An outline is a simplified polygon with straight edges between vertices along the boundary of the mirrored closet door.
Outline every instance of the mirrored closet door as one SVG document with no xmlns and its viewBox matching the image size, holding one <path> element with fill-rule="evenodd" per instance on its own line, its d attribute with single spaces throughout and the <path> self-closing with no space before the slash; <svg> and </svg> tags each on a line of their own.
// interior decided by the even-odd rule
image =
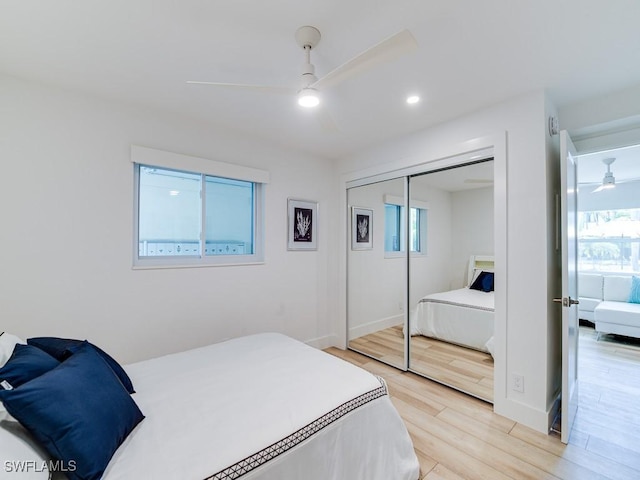
<svg viewBox="0 0 640 480">
<path fill-rule="evenodd" d="M 347 190 L 350 224 L 347 270 L 348 347 L 403 370 L 409 370 L 487 401 L 493 401 L 493 358 L 491 353 L 494 327 L 493 276 L 494 241 L 493 160 L 488 159 L 351 188 Z"/>
<path fill-rule="evenodd" d="M 415 372 L 488 401 L 493 401 L 493 359 L 490 350 L 492 346 L 494 310 L 492 277 L 494 248 L 493 195 L 493 160 L 412 176 L 409 181 L 412 242 L 409 270 L 410 327 L 411 331 L 409 369 Z"/>
<path fill-rule="evenodd" d="M 405 196 L 407 179 L 403 177 L 351 188 L 347 192 L 349 223 L 350 228 L 347 257 L 347 296 L 348 342 L 349 348 L 401 369 L 407 369 L 406 341 L 404 333 L 406 318 L 407 285 L 406 236 Z"/>
</svg>

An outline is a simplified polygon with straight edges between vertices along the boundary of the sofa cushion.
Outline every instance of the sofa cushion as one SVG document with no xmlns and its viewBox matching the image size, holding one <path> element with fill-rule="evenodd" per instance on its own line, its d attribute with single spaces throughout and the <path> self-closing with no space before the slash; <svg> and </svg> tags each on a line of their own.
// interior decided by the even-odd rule
<svg viewBox="0 0 640 480">
<path fill-rule="evenodd" d="M 596 298 L 594 299 L 602 300 L 603 292 L 603 275 L 599 274 L 592 274 L 580 273 L 578 276 L 578 287 L 579 297 Z"/>
<path fill-rule="evenodd" d="M 603 289 L 603 299 L 607 301 L 628 302 L 631 289 L 631 283 L 632 279 L 631 276 L 604 276 Z"/>
<path fill-rule="evenodd" d="M 591 298 L 579 297 L 579 310 L 582 311 L 594 311 L 594 310 L 601 301 L 600 299 Z"/>
<path fill-rule="evenodd" d="M 640 304 L 615 301 L 603 301 L 596 307 L 594 312 L 596 322 L 603 322 L 638 327 L 640 327 Z"/>
</svg>

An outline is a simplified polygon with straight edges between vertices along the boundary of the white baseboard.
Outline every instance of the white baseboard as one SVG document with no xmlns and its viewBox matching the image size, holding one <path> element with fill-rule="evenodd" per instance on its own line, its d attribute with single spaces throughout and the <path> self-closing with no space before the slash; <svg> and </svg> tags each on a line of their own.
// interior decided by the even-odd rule
<svg viewBox="0 0 640 480">
<path fill-rule="evenodd" d="M 351 340 L 391 327 L 402 324 L 404 321 L 404 315 L 401 314 L 377 320 L 355 327 L 349 329 L 349 339 Z"/>
<path fill-rule="evenodd" d="M 546 410 L 539 410 L 522 403 L 516 399 L 510 398 L 494 398 L 494 412 L 535 430 L 546 435 L 549 431 L 551 414 L 551 407 Z"/>
<path fill-rule="evenodd" d="M 319 337 L 305 341 L 306 344 L 321 350 L 338 345 L 338 339 L 336 335 L 328 335 Z"/>
</svg>

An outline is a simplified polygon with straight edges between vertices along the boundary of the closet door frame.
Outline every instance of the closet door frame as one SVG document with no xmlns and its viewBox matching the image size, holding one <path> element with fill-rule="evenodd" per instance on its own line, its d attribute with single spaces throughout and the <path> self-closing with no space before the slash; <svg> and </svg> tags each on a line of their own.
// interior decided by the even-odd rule
<svg viewBox="0 0 640 480">
<path fill-rule="evenodd" d="M 339 297 L 340 328 L 336 344 L 344 349 L 348 349 L 347 292 L 347 250 L 349 234 L 348 227 L 350 223 L 347 217 L 347 188 L 449 167 L 492 156 L 495 162 L 494 173 L 495 265 L 496 277 L 501 279 L 500 288 L 496 290 L 495 309 L 494 396 L 494 411 L 507 413 L 510 408 L 507 387 L 507 310 L 508 306 L 507 249 L 507 132 L 500 132 L 493 135 L 479 137 L 457 145 L 442 146 L 434 145 L 425 146 L 425 156 L 418 157 L 414 155 L 394 162 L 355 171 L 342 175 L 341 202 L 343 214 L 342 233 L 343 245 L 339 268 L 345 274 L 340 276 Z M 405 355 L 410 355 L 407 347 Z M 408 285 L 406 289 L 408 295 Z"/>
</svg>

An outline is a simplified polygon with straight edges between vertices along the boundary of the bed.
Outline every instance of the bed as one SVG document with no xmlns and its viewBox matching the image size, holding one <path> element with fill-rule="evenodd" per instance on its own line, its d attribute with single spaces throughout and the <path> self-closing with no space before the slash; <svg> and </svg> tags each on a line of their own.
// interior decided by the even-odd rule
<svg viewBox="0 0 640 480">
<path fill-rule="evenodd" d="M 99 478 L 106 480 L 141 479 L 169 479 L 222 480 L 239 478 L 243 480 L 332 479 L 399 479 L 416 480 L 419 475 L 419 465 L 404 423 L 391 403 L 384 380 L 349 363 L 280 334 L 270 333 L 244 337 L 188 351 L 128 365 L 123 368 L 136 392 L 128 395 L 143 414 L 117 448 Z M 0 452 L 8 445 L 18 461 L 33 458 L 38 465 L 48 460 L 47 454 L 7 413 L 0 424 Z M 18 391 L 56 371 L 58 367 L 16 388 Z M 90 347 L 82 346 L 60 366 L 72 361 Z M 69 478 L 79 478 L 75 472 L 67 472 Z M 12 474 L 11 478 L 37 478 Z M 11 393 L 0 393 L 3 402 Z M 11 413 L 14 407 L 4 404 Z M 25 474 L 35 474 L 35 468 Z"/>
<path fill-rule="evenodd" d="M 431 294 L 421 298 L 412 313 L 410 321 L 411 327 L 411 335 L 422 335 L 453 343 L 477 350 L 493 354 L 494 311 L 493 270 L 493 257 L 487 256 L 472 256 L 469 263 L 468 286 L 464 288 Z"/>
</svg>

